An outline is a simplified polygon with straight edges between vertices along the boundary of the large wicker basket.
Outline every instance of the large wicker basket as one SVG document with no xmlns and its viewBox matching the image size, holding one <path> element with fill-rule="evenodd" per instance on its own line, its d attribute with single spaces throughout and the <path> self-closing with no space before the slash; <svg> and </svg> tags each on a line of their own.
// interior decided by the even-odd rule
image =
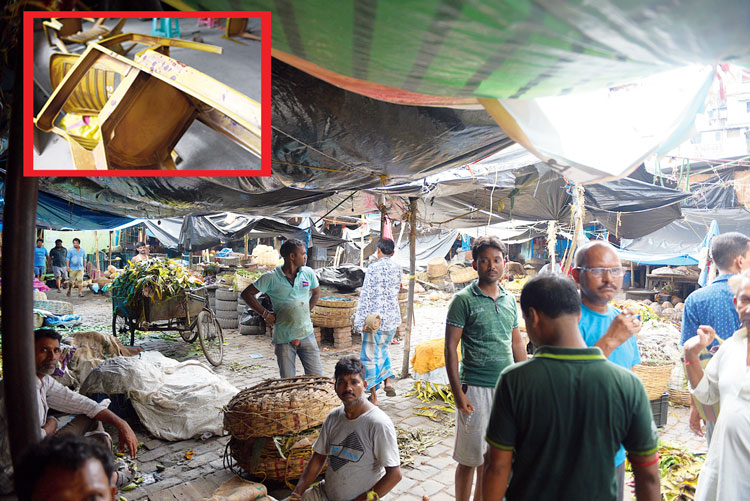
<svg viewBox="0 0 750 501">
<path fill-rule="evenodd" d="M 59 301 L 51 300 L 41 301 L 37 300 L 33 302 L 33 308 L 46 311 L 58 315 L 66 315 L 74 313 L 74 309 L 72 304 L 65 301 Z"/>
<path fill-rule="evenodd" d="M 236 273 L 234 280 L 234 288 L 236 292 L 240 293 L 245 290 L 248 286 L 254 282 L 252 278 Z"/>
<path fill-rule="evenodd" d="M 651 362 L 644 362 L 640 364 L 633 366 L 633 371 L 639 378 L 642 382 L 646 390 L 649 400 L 655 400 L 661 397 L 667 390 L 674 365 L 670 363 L 664 364 L 659 364 Z"/>
<path fill-rule="evenodd" d="M 668 389 L 669 395 L 669 402 L 679 405 L 688 406 L 692 403 L 692 397 L 690 391 L 686 389 L 680 389 L 671 387 Z"/>
<path fill-rule="evenodd" d="M 312 456 L 312 446 L 320 433 L 320 427 L 296 435 L 275 437 L 278 442 L 274 443 L 274 437 L 265 437 L 246 440 L 230 439 L 227 450 L 238 466 L 251 475 L 264 481 L 268 480 L 272 481 L 289 483 L 300 478 L 305 467 Z"/>
<path fill-rule="evenodd" d="M 357 300 L 353 298 L 346 297 L 332 296 L 326 296 L 318 300 L 316 307 L 339 308 L 346 308 L 351 309 L 356 308 L 357 304 Z"/>
<path fill-rule="evenodd" d="M 341 403 L 335 393 L 332 379 L 318 376 L 299 376 L 292 378 L 270 379 L 252 387 L 241 391 L 224 407 L 224 428 L 234 437 L 240 440 L 246 440 L 250 438 L 295 434 L 322 424 L 329 412 Z"/>
</svg>

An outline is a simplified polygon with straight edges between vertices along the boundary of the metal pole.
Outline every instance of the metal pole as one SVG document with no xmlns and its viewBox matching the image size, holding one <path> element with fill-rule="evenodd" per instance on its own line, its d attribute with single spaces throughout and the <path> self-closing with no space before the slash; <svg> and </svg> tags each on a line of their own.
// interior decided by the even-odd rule
<svg viewBox="0 0 750 501">
<path fill-rule="evenodd" d="M 38 193 L 38 177 L 23 177 L 23 151 L 22 90 L 20 46 L 15 52 L 15 74 L 9 143 L 9 155 L 5 189 L 5 208 L 3 216 L 3 252 L 2 269 L 3 285 L 6 293 L 2 294 L 1 307 L 6 314 L 2 316 L 2 347 L 6 413 L 8 424 L 8 435 L 13 463 L 16 467 L 26 447 L 40 440 L 40 427 L 36 396 L 36 380 L 33 335 L 33 254 L 30 249 L 34 241 Z"/>
<path fill-rule="evenodd" d="M 405 378 L 409 376 L 410 345 L 414 313 L 414 298 L 416 265 L 416 226 L 417 204 L 418 198 L 414 197 L 410 197 L 410 211 L 409 215 L 410 231 L 410 269 L 408 295 L 407 326 L 403 355 L 401 378 Z"/>
</svg>

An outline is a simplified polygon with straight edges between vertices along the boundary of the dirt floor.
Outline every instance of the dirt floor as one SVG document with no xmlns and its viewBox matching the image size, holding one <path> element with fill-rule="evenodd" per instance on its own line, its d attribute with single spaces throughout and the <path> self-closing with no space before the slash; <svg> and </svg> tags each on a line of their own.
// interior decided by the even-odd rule
<svg viewBox="0 0 750 501">
<path fill-rule="evenodd" d="M 153 438 L 137 423 L 133 423 L 139 439 L 144 445 L 137 458 L 138 469 L 148 480 L 132 491 L 121 493 L 127 500 L 174 500 L 205 499 L 220 484 L 231 477 L 232 473 L 224 468 L 223 456 L 227 437 L 212 437 L 205 440 L 196 439 L 170 443 Z M 454 498 L 453 483 L 455 463 L 452 459 L 453 429 L 450 422 L 436 422 L 413 413 L 425 404 L 416 399 L 405 395 L 413 386 L 414 380 L 409 377 L 396 381 L 397 397 L 380 396 L 380 406 L 396 423 L 434 443 L 423 451 L 412 455 L 410 464 L 403 468 L 403 479 L 389 499 L 420 500 L 425 494 L 433 501 Z M 263 336 L 242 336 L 234 329 L 225 332 L 224 363 L 214 370 L 240 389 L 248 387 L 268 378 L 278 377 L 278 373 L 270 338 Z M 67 297 L 52 290 L 47 293 L 50 300 L 70 300 L 86 327 L 111 332 L 111 299 L 87 292 L 83 298 Z M 411 355 L 419 342 L 440 337 L 444 334 L 447 301 L 426 301 L 416 305 Z M 694 452 L 706 452 L 705 441 L 692 433 L 687 425 L 688 409 L 670 406 L 667 425 L 660 430 L 663 439 L 682 444 Z M 154 332 L 136 343 L 148 350 L 157 350 L 168 356 L 179 359 L 203 357 L 182 340 L 162 339 L 162 335 Z M 334 364 L 343 354 L 358 354 L 361 339 L 355 335 L 352 349 L 336 350 L 324 343 L 321 353 L 325 373 L 332 374 Z M 390 347 L 394 372 L 400 373 L 404 352 L 404 343 Z M 290 491 L 284 485 L 269 485 L 270 494 L 282 500 Z M 193 459 L 186 459 L 185 452 L 194 450 Z M 153 482 L 153 473 L 159 472 L 160 481 Z"/>
</svg>

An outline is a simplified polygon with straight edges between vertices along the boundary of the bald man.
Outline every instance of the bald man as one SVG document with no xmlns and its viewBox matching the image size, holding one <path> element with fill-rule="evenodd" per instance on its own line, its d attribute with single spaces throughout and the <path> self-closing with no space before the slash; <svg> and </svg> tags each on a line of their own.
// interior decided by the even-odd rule
<svg viewBox="0 0 750 501">
<path fill-rule="evenodd" d="M 633 312 L 622 312 L 608 303 L 621 291 L 624 271 L 620 259 L 612 245 L 604 241 L 592 241 L 579 248 L 575 255 L 575 265 L 573 276 L 580 289 L 582 306 L 579 328 L 586 345 L 599 347 L 607 358 L 615 364 L 630 370 L 641 361 L 635 334 L 640 331 L 641 322 Z M 621 446 L 614 458 L 618 483 L 618 501 L 623 500 L 625 449 Z"/>
</svg>

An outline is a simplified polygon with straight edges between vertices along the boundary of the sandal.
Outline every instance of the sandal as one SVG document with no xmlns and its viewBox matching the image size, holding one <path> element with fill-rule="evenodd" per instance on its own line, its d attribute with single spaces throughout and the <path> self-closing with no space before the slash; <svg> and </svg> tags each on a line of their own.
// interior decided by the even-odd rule
<svg viewBox="0 0 750 501">
<path fill-rule="evenodd" d="M 391 386 L 385 386 L 384 389 L 386 396 L 391 397 L 393 397 L 397 394 L 395 390 L 396 389 Z"/>
</svg>

